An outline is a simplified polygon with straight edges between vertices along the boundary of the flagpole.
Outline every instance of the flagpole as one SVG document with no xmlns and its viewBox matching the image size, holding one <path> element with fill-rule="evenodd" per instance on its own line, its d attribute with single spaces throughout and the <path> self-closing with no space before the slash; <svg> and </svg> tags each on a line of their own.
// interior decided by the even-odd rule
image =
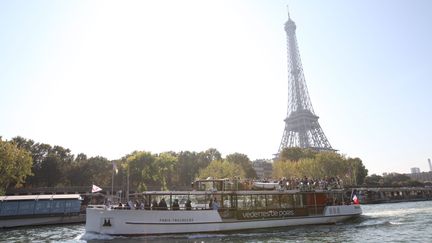
<svg viewBox="0 0 432 243">
<path fill-rule="evenodd" d="M 112 174 L 112 182 L 111 191 L 111 195 L 112 199 L 110 200 L 114 201 L 114 195 L 113 197 L 114 193 L 114 189 L 113 191 L 114 183 L 114 169 L 113 167 Z"/>
<path fill-rule="evenodd" d="M 127 184 L 126 199 L 127 204 L 129 201 L 129 175 L 130 171 L 129 168 L 129 164 L 128 164 L 127 179 Z"/>
<path fill-rule="evenodd" d="M 92 181 L 91 195 L 90 199 L 90 203 L 88 204 L 93 204 L 92 199 L 93 201 L 93 188 L 94 182 Z"/>
</svg>

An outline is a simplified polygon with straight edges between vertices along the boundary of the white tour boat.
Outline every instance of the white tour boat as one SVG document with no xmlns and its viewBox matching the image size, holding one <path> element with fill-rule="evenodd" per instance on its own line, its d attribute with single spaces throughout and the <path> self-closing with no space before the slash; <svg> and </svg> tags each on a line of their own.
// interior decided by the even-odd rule
<svg viewBox="0 0 432 243">
<path fill-rule="evenodd" d="M 362 212 L 360 205 L 351 203 L 350 195 L 346 195 L 343 190 L 311 190 L 307 191 L 297 190 L 274 190 L 270 191 L 240 190 L 239 184 L 224 180 L 206 180 L 195 183 L 196 191 L 156 191 L 134 194 L 127 207 L 121 206 L 91 205 L 87 207 L 85 232 L 115 235 L 147 235 L 231 231 L 302 225 L 325 224 L 331 224 L 360 216 Z"/>
</svg>

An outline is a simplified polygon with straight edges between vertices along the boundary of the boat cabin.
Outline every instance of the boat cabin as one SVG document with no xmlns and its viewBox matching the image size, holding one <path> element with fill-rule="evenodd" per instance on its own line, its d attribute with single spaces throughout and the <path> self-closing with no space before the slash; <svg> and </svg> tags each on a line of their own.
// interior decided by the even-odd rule
<svg viewBox="0 0 432 243">
<path fill-rule="evenodd" d="M 201 180 L 194 183 L 194 191 L 149 191 L 132 195 L 127 207 L 132 209 L 155 210 L 211 210 L 217 209 L 222 218 L 232 218 L 241 219 L 249 217 L 257 217 L 262 218 L 288 216 L 322 215 L 326 206 L 346 205 L 351 203 L 348 195 L 345 194 L 343 190 L 315 190 L 311 191 L 291 190 L 238 190 L 246 187 L 238 181 L 231 181 L 224 179 L 217 179 L 215 180 Z M 277 215 L 269 216 L 269 212 L 278 212 Z M 248 212 L 253 212 L 253 215 L 249 215 Z"/>
<path fill-rule="evenodd" d="M 0 218 L 21 217 L 27 216 L 56 215 L 77 215 L 80 213 L 82 197 L 78 194 L 62 194 L 58 195 L 22 195 L 4 196 L 0 196 Z"/>
</svg>

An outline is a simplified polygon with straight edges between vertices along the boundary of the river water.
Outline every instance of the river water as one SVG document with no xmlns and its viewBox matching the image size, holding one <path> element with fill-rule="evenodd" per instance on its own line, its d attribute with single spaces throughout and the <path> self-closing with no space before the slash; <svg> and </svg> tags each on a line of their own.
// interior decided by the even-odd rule
<svg viewBox="0 0 432 243">
<path fill-rule="evenodd" d="M 90 234 L 85 233 L 84 224 L 53 226 L 27 227 L 14 229 L 0 230 L 0 242 L 134 242 L 249 242 L 432 242 L 432 200 L 423 202 L 414 202 L 373 205 L 362 205 L 363 215 L 355 220 L 333 225 L 290 227 L 271 229 L 261 229 L 231 233 L 209 234 L 199 234 L 141 237 L 113 237 L 104 235 Z"/>
</svg>

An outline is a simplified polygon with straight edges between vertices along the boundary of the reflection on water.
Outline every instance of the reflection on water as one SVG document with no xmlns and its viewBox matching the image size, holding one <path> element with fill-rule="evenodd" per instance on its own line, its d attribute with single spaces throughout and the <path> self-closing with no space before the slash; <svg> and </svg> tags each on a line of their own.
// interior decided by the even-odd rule
<svg viewBox="0 0 432 243">
<path fill-rule="evenodd" d="M 85 233 L 83 224 L 52 226 L 29 227 L 5 230 L 0 230 L 0 242 L 9 241 L 39 241 L 62 242 L 288 242 L 393 242 L 432 242 L 432 236 L 430 232 L 432 223 L 432 201 L 416 202 L 374 205 L 362 205 L 364 214 L 358 219 L 334 225 L 320 225 L 278 228 L 274 229 L 261 229 L 237 232 L 223 233 L 154 236 L 128 237 L 122 237 Z"/>
</svg>

